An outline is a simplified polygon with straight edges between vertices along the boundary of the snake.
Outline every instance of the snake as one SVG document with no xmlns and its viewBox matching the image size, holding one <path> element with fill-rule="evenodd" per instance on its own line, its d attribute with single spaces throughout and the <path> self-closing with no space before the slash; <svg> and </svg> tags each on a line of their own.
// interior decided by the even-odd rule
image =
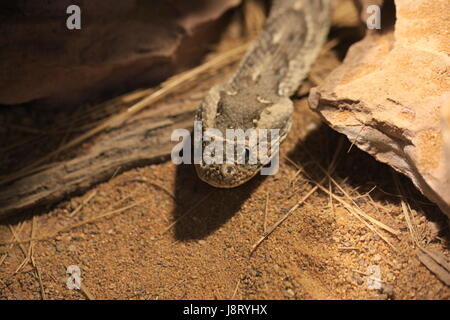
<svg viewBox="0 0 450 320">
<path fill-rule="evenodd" d="M 213 162 L 202 159 L 194 165 L 199 178 L 210 185 L 220 188 L 232 188 L 242 185 L 254 177 L 268 162 L 267 157 L 263 159 L 257 156 L 255 161 L 238 161 L 238 141 L 233 137 L 227 140 L 227 129 L 246 131 L 250 129 L 276 129 L 278 133 L 276 141 L 280 144 L 285 140 L 292 126 L 294 106 L 291 98 L 308 74 L 326 40 L 330 26 L 330 17 L 334 0 L 273 0 L 269 14 L 261 32 L 242 58 L 237 69 L 228 81 L 212 87 L 199 105 L 195 113 L 195 121 L 200 124 L 200 131 L 203 136 L 212 130 L 224 137 L 219 143 L 229 143 L 233 148 L 233 157 L 227 157 L 226 161 Z M 205 139 L 199 142 L 203 150 L 207 150 L 215 139 Z"/>
</svg>

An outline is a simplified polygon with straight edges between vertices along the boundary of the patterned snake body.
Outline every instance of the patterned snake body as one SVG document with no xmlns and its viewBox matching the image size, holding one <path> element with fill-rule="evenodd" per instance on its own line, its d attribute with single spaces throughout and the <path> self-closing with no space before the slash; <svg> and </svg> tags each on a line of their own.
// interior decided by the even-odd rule
<svg viewBox="0 0 450 320">
<path fill-rule="evenodd" d="M 293 104 L 289 97 L 293 95 L 307 75 L 322 47 L 328 34 L 332 0 L 274 0 L 268 19 L 261 34 L 244 57 L 237 71 L 228 83 L 213 87 L 209 92 L 197 110 L 196 120 L 202 122 L 202 134 L 208 129 L 215 129 L 222 133 L 225 138 L 227 129 L 279 129 L 279 143 L 285 139 L 291 127 L 293 108 Z M 258 158 L 257 163 L 239 163 L 235 161 L 213 164 L 202 162 L 196 165 L 196 171 L 201 179 L 215 187 L 230 188 L 241 185 L 256 175 L 267 162 L 263 162 Z M 212 142 L 203 141 L 203 150 Z"/>
</svg>

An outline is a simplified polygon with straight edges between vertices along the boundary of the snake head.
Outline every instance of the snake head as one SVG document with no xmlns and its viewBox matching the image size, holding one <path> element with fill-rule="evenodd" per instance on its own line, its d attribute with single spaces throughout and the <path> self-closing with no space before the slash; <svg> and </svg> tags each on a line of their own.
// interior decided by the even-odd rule
<svg viewBox="0 0 450 320">
<path fill-rule="evenodd" d="M 196 162 L 195 168 L 200 179 L 215 187 L 226 188 L 231 188 L 241 185 L 252 178 L 266 165 L 272 161 L 272 157 L 277 154 L 279 145 L 285 138 L 290 128 L 293 106 L 291 101 L 287 98 L 276 97 L 271 100 L 260 98 L 248 92 L 244 95 L 232 92 L 225 87 L 219 86 L 211 89 L 197 111 L 194 136 L 201 136 L 201 142 L 194 143 L 196 149 L 201 145 L 201 151 L 196 153 L 202 155 L 201 160 Z"/>
</svg>

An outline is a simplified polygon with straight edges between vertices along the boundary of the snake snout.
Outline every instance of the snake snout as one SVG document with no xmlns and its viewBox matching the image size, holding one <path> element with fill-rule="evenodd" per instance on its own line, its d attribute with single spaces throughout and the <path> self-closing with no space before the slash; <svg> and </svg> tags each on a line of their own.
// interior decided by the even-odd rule
<svg viewBox="0 0 450 320">
<path fill-rule="evenodd" d="M 201 180 L 213 186 L 221 188 L 233 188 L 243 184 L 250 179 L 259 172 L 259 167 L 256 165 L 247 165 L 231 164 L 226 164 L 204 165 L 197 165 L 195 166 L 197 173 Z"/>
</svg>

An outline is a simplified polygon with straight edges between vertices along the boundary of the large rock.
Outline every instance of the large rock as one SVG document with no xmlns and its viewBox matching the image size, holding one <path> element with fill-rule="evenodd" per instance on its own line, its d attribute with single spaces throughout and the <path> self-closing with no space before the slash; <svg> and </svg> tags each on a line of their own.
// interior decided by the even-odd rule
<svg viewBox="0 0 450 320">
<path fill-rule="evenodd" d="M 446 154 L 447 170 L 447 175 L 450 176 L 450 103 L 448 103 L 444 106 L 442 114 L 442 128 L 444 140 L 445 150 Z M 450 101 L 450 97 L 448 97 L 446 101 Z"/>
<path fill-rule="evenodd" d="M 49 0 L 44 3 L 30 0 L 23 1 L 5 0 L 0 11 L 0 104 L 18 104 L 36 100 L 56 103 L 69 101 L 76 102 L 96 96 L 113 95 L 141 86 L 148 86 L 198 62 L 199 58 L 209 49 L 209 42 L 220 35 L 221 18 L 228 9 L 239 4 L 241 0 L 222 0 L 218 1 L 200 0 L 188 1 L 182 0 L 148 1 L 126 0 L 109 1 L 97 0 Z M 81 30 L 69 30 L 66 26 L 66 20 L 69 16 L 65 11 L 70 4 L 77 4 L 81 9 Z"/>
<path fill-rule="evenodd" d="M 389 22 L 394 16 L 395 12 L 383 12 L 384 19 L 381 31 L 369 31 L 364 39 L 351 47 L 343 64 L 335 70 L 321 86 L 312 90 L 310 96 L 310 106 L 318 112 L 332 128 L 344 134 L 360 148 L 374 156 L 378 160 L 388 164 L 398 171 L 408 176 L 422 193 L 439 206 L 450 218 L 450 155 L 446 154 L 450 149 L 450 85 L 449 81 L 450 65 L 450 33 L 449 0 L 395 0 L 396 16 L 395 29 Z"/>
</svg>

